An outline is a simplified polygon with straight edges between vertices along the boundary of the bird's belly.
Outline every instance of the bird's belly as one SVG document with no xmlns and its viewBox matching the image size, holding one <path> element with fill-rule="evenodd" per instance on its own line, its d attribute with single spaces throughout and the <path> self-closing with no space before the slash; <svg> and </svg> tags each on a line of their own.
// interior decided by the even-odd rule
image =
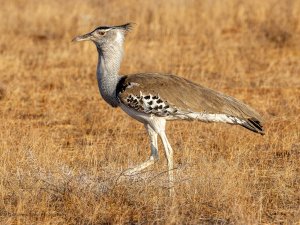
<svg viewBox="0 0 300 225">
<path fill-rule="evenodd" d="M 165 128 L 166 120 L 166 118 L 156 116 L 152 114 L 150 114 L 142 113 L 130 108 L 125 105 L 121 103 L 119 106 L 120 106 L 123 111 L 133 118 L 144 124 L 150 125 L 155 132 L 159 133 L 164 132 Z"/>
<path fill-rule="evenodd" d="M 130 108 L 125 105 L 121 103 L 120 106 L 121 109 L 125 112 L 131 117 L 137 120 L 142 123 L 149 123 L 149 122 L 151 119 L 151 115 L 145 114 L 147 113 L 142 113 Z"/>
</svg>

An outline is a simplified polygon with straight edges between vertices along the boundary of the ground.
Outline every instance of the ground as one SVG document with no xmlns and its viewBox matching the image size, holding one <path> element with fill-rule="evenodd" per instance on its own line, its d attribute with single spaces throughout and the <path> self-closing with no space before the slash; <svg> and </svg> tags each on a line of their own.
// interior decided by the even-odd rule
<svg viewBox="0 0 300 225">
<path fill-rule="evenodd" d="M 2 1 L 0 12 L 0 170 L 0 224 L 297 224 L 300 220 L 300 122 L 300 2 L 296 0 L 282 1 L 213 0 L 125 1 L 118 0 L 108 1 L 93 0 L 81 1 L 12 0 Z M 172 73 L 233 96 L 252 106 L 263 116 L 266 135 L 261 136 L 240 127 L 223 124 L 192 122 L 170 122 L 167 127 L 167 134 L 175 152 L 176 198 L 170 198 L 168 194 L 166 164 L 160 142 L 160 161 L 144 173 L 132 179 L 121 179 L 120 173 L 148 158 L 150 151 L 149 141 L 143 126 L 126 115 L 119 109 L 111 108 L 100 98 L 95 75 L 97 59 L 96 48 L 90 43 L 75 44 L 70 41 L 74 36 L 88 32 L 100 25 L 116 25 L 134 21 L 134 28 L 127 37 L 121 73 L 154 72 Z"/>
</svg>

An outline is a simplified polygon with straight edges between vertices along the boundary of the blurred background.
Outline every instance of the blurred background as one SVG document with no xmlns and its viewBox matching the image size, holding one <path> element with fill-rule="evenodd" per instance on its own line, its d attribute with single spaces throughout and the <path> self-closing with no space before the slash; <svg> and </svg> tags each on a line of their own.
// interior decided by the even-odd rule
<svg viewBox="0 0 300 225">
<path fill-rule="evenodd" d="M 1 0 L 0 16 L 0 220 L 5 224 L 181 224 L 295 224 L 300 221 L 300 175 L 300 117 L 300 1 L 294 0 L 200 0 L 135 1 L 107 0 L 67 1 L 50 0 Z M 72 37 L 88 32 L 101 25 L 120 25 L 129 22 L 136 23 L 127 37 L 124 58 L 120 73 L 127 74 L 142 72 L 172 73 L 233 96 L 252 106 L 264 117 L 266 133 L 264 138 L 240 128 L 224 124 L 213 124 L 178 122 L 170 123 L 167 131 L 175 152 L 176 178 L 176 199 L 172 201 L 169 197 L 166 183 L 167 179 L 164 154 L 155 166 L 135 180 L 119 181 L 118 177 L 123 170 L 143 161 L 150 153 L 147 136 L 142 125 L 134 121 L 118 109 L 111 108 L 100 98 L 96 80 L 97 51 L 91 43 L 73 44 Z"/>
</svg>

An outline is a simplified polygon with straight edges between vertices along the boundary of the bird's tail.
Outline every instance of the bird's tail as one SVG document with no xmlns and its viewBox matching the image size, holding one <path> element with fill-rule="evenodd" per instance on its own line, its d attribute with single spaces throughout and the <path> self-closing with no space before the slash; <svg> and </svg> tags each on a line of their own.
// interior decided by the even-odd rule
<svg viewBox="0 0 300 225">
<path fill-rule="evenodd" d="M 240 125 L 247 129 L 249 129 L 249 130 L 260 134 L 263 135 L 265 134 L 264 129 L 262 123 L 258 119 L 254 118 L 249 118 L 249 119 L 242 121 L 244 122 L 240 124 Z"/>
</svg>

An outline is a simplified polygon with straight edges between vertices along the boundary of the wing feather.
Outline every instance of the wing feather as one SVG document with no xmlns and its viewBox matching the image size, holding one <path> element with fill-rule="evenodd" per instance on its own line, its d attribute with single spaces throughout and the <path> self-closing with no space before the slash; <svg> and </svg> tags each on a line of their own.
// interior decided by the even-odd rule
<svg viewBox="0 0 300 225">
<path fill-rule="evenodd" d="M 192 82 L 184 78 L 172 75 L 165 75 L 154 73 L 147 74 L 138 74 L 126 76 L 123 79 L 122 83 L 119 87 L 119 91 L 117 90 L 119 101 L 128 106 L 126 98 L 130 95 L 140 96 L 142 94 L 158 96 L 165 101 L 171 106 L 179 110 L 177 111 L 190 113 L 194 112 L 206 114 L 223 114 L 240 119 L 245 122 L 243 126 L 255 132 L 263 133 L 263 129 L 261 124 L 262 119 L 258 113 L 250 107 L 234 98 L 213 90 Z"/>
</svg>

